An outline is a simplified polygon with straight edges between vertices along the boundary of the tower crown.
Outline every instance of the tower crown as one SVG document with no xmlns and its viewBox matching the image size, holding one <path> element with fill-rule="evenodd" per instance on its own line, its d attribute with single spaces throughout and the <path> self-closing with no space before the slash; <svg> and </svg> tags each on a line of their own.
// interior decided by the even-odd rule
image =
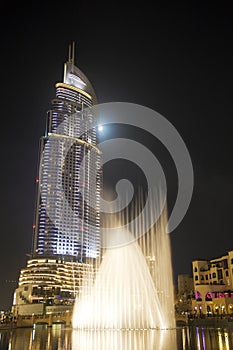
<svg viewBox="0 0 233 350">
<path fill-rule="evenodd" d="M 75 44 L 73 41 L 72 46 L 70 43 L 69 48 L 68 60 L 64 65 L 64 70 L 63 83 L 68 85 L 79 89 L 90 95 L 92 98 L 93 104 L 97 104 L 97 98 L 94 89 L 92 85 L 86 76 L 75 64 Z"/>
</svg>

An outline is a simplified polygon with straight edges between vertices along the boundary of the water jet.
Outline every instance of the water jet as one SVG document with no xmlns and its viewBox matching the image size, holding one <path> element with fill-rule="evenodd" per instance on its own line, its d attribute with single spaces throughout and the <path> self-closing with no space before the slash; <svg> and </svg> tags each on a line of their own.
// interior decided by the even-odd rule
<svg viewBox="0 0 233 350">
<path fill-rule="evenodd" d="M 105 249 L 102 260 L 95 277 L 91 276 L 89 280 L 81 290 L 74 307 L 72 325 L 74 329 L 85 330 L 119 330 L 136 331 L 157 329 L 162 330 L 171 329 L 175 328 L 173 285 L 172 267 L 171 260 L 170 239 L 167 230 L 167 212 L 164 207 L 160 216 L 155 225 L 145 235 L 140 235 L 139 232 L 145 218 L 141 218 L 139 226 L 132 232 L 120 227 L 117 231 L 121 244 L 112 246 L 112 242 L 118 239 L 109 235 L 109 244 Z M 155 211 L 151 210 L 150 216 L 154 215 Z"/>
</svg>

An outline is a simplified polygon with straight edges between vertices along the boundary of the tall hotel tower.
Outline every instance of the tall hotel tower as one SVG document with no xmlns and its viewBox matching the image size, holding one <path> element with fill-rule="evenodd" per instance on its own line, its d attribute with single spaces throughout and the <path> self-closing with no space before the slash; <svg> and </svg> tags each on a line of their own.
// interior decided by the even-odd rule
<svg viewBox="0 0 233 350">
<path fill-rule="evenodd" d="M 74 300 L 85 280 L 86 276 L 93 273 L 95 263 L 100 256 L 100 200 L 102 183 L 101 168 L 101 152 L 97 146 L 97 121 L 88 108 L 97 103 L 96 96 L 93 88 L 86 76 L 75 66 L 74 57 L 74 44 L 69 46 L 69 59 L 64 65 L 64 77 L 62 82 L 56 84 L 56 96 L 51 102 L 52 106 L 47 115 L 47 123 L 45 136 L 41 138 L 39 154 L 38 175 L 36 179 L 37 191 L 35 218 L 33 226 L 33 237 L 32 250 L 26 267 L 20 271 L 19 283 L 14 295 L 13 308 L 15 314 L 21 315 L 46 313 L 46 310 L 60 310 L 68 306 L 72 307 Z"/>
</svg>

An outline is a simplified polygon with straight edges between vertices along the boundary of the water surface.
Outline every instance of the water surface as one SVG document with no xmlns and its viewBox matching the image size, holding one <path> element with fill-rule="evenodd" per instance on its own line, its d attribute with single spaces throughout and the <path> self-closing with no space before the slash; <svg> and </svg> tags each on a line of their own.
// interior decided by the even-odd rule
<svg viewBox="0 0 233 350">
<path fill-rule="evenodd" d="M 233 349 L 233 328 L 214 328 L 192 327 L 183 327 L 168 331 L 164 330 L 159 331 L 155 330 L 147 331 L 95 331 L 81 332 L 67 328 L 61 325 L 54 325 L 51 327 L 37 325 L 35 328 L 19 328 L 11 330 L 0 330 L 0 349 L 3 350 L 229 350 Z"/>
</svg>

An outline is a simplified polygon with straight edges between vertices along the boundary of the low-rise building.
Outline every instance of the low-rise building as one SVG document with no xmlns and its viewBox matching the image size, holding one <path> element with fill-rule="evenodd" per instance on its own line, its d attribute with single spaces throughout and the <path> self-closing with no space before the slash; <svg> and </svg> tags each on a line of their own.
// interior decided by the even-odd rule
<svg viewBox="0 0 233 350">
<path fill-rule="evenodd" d="M 179 274 L 178 277 L 178 281 L 176 297 L 176 302 L 175 306 L 177 315 L 178 314 L 189 313 L 192 311 L 192 298 L 194 291 L 193 278 L 191 277 L 187 274 Z"/>
<path fill-rule="evenodd" d="M 27 267 L 21 270 L 18 287 L 15 291 L 12 309 L 14 316 L 25 315 L 42 315 L 48 312 L 48 307 L 54 306 L 53 310 L 59 310 L 63 308 L 66 310 L 73 307 L 77 295 L 79 295 L 81 287 L 93 280 L 94 276 L 93 264 L 75 262 L 73 261 L 66 261 L 62 259 L 42 259 L 37 258 L 28 260 Z"/>
<path fill-rule="evenodd" d="M 200 315 L 204 314 L 207 315 L 224 315 L 233 313 L 233 251 L 229 251 L 224 256 L 210 260 L 194 260 L 192 264 L 194 287 L 194 297 L 192 301 L 192 310 L 195 314 Z"/>
</svg>

